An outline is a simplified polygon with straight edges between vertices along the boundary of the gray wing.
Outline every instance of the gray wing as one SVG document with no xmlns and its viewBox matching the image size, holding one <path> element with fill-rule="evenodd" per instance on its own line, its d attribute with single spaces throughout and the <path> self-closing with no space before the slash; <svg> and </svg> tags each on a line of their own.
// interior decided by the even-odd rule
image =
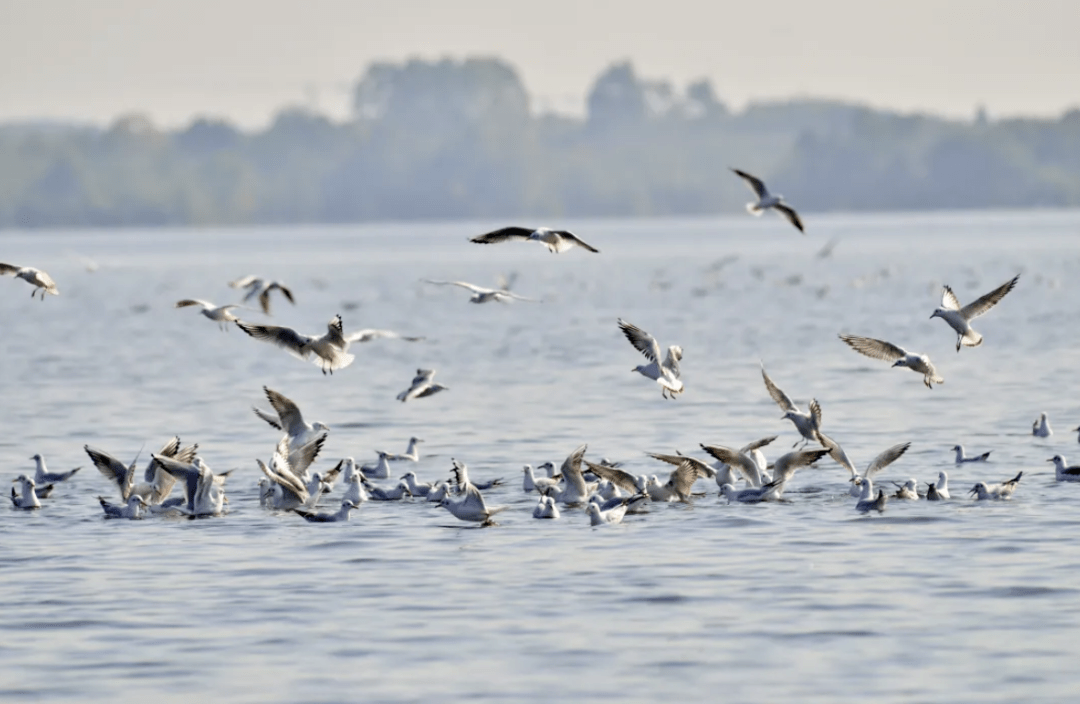
<svg viewBox="0 0 1080 704">
<path fill-rule="evenodd" d="M 200 306 L 205 309 L 211 309 L 217 307 L 211 302 L 199 299 L 184 299 L 179 301 L 175 304 L 175 308 L 180 308 L 194 306 Z"/>
<path fill-rule="evenodd" d="M 257 416 L 278 430 L 282 430 L 282 428 L 278 418 L 267 413 L 258 408 L 253 406 L 252 409 Z"/>
<path fill-rule="evenodd" d="M 465 288 L 475 293 L 484 294 L 494 293 L 497 290 L 478 286 L 465 281 L 455 281 L 435 280 L 423 279 L 424 282 L 437 285 L 453 285 Z"/>
<path fill-rule="evenodd" d="M 984 314 L 992 308 L 1008 293 L 1013 289 L 1018 282 L 1019 274 L 1009 281 L 981 297 L 964 307 L 960 311 L 962 316 L 967 320 L 971 320 Z"/>
<path fill-rule="evenodd" d="M 461 500 L 460 504 L 463 508 L 467 508 L 471 511 L 481 515 L 486 515 L 488 512 L 483 496 L 478 488 L 470 483 L 467 483 L 463 489 L 464 499 Z"/>
<path fill-rule="evenodd" d="M 191 509 L 199 488 L 200 472 L 198 468 L 190 464 L 181 463 L 171 458 L 155 454 L 151 456 L 161 468 L 177 480 L 184 482 L 189 507 Z"/>
<path fill-rule="evenodd" d="M 713 446 L 702 444 L 700 446 L 703 450 L 716 459 L 724 463 L 737 469 L 746 480 L 750 481 L 758 474 L 759 470 L 756 464 L 753 460 L 746 455 L 735 450 L 724 446 Z"/>
<path fill-rule="evenodd" d="M 430 382 L 433 378 L 436 372 L 434 369 L 418 369 L 416 374 L 410 385 L 415 386 L 419 384 Z"/>
<path fill-rule="evenodd" d="M 253 275 L 248 275 L 229 282 L 228 285 L 233 288 L 245 288 L 259 281 L 259 278 Z"/>
<path fill-rule="evenodd" d="M 180 446 L 180 438 L 174 435 L 156 454 L 168 457 L 174 457 L 179 450 Z M 144 472 L 144 481 L 149 482 L 153 482 L 157 474 L 157 465 L 152 458 Z"/>
<path fill-rule="evenodd" d="M 484 244 L 504 242 L 510 240 L 528 240 L 534 229 L 513 226 L 499 229 L 470 239 L 471 242 Z"/>
<path fill-rule="evenodd" d="M 746 172 L 734 168 L 728 167 L 737 175 L 742 178 L 745 182 L 760 200 L 770 196 L 768 191 L 762 180 Z"/>
<path fill-rule="evenodd" d="M 682 357 L 682 348 L 676 344 L 668 348 L 668 353 L 664 362 L 664 367 L 670 370 L 674 377 L 678 379 L 681 375 L 680 371 L 679 362 Z"/>
<path fill-rule="evenodd" d="M 297 405 L 282 394 L 265 386 L 264 391 L 270 403 L 280 419 L 281 424 L 280 429 L 292 436 L 302 435 L 308 428 Z M 257 415 L 264 416 L 255 408 Z"/>
<path fill-rule="evenodd" d="M 798 468 L 810 465 L 817 461 L 822 457 L 828 454 L 828 450 L 822 449 L 817 450 L 807 450 L 792 452 L 786 454 L 782 456 L 775 462 L 773 476 L 778 479 L 789 477 Z"/>
<path fill-rule="evenodd" d="M 581 469 L 583 457 L 587 449 L 587 444 L 583 444 L 573 451 L 564 461 L 560 470 L 562 475 L 567 482 L 574 485 L 577 491 L 583 495 L 586 493 L 586 484 Z"/>
<path fill-rule="evenodd" d="M 816 399 L 812 399 L 809 408 L 812 422 L 815 430 L 820 429 L 823 417 L 823 412 L 819 402 Z"/>
<path fill-rule="evenodd" d="M 13 275 L 17 273 L 22 267 L 17 266 L 4 263 L 0 263 L 0 275 Z"/>
<path fill-rule="evenodd" d="M 589 470 L 601 478 L 609 481 L 621 489 L 633 493 L 638 492 L 637 481 L 635 477 L 626 471 L 609 466 L 600 464 L 595 464 L 585 460 L 585 463 Z"/>
<path fill-rule="evenodd" d="M 588 251 L 595 253 L 600 253 L 600 250 L 597 249 L 586 243 L 571 232 L 564 230 L 559 230 L 554 233 L 565 239 L 570 240 Z"/>
<path fill-rule="evenodd" d="M 646 332 L 636 326 L 621 319 L 616 321 L 626 337 L 635 348 L 651 361 L 659 362 L 661 354 L 660 346 L 655 338 Z"/>
<path fill-rule="evenodd" d="M 327 438 L 327 434 L 323 433 L 314 440 L 300 447 L 287 452 L 282 452 L 287 458 L 288 465 L 292 472 L 298 476 L 303 474 L 314 461 L 317 457 L 323 446 Z M 279 444 L 279 452 L 281 447 L 281 443 L 284 442 L 287 450 L 288 444 L 287 438 L 283 437 Z"/>
<path fill-rule="evenodd" d="M 959 301 L 950 287 L 947 285 L 943 287 L 941 307 L 946 310 L 950 310 L 959 311 L 961 308 Z"/>
<path fill-rule="evenodd" d="M 683 462 L 670 474 L 668 483 L 684 501 L 689 495 L 694 482 L 699 478 L 709 476 L 705 470 L 710 470 L 715 477 L 715 472 L 701 461 L 691 457 L 685 457 Z"/>
<path fill-rule="evenodd" d="M 781 203 L 774 206 L 774 209 L 778 211 L 795 227 L 801 232 L 805 234 L 804 226 L 797 212 L 790 206 L 782 203 Z"/>
<path fill-rule="evenodd" d="M 867 468 L 864 474 L 865 477 L 872 477 L 904 454 L 909 449 L 911 442 L 894 445 L 874 458 Z"/>
<path fill-rule="evenodd" d="M 84 449 L 94 465 L 109 481 L 117 486 L 124 500 L 128 498 L 131 489 L 134 465 L 128 467 L 109 454 L 86 445 Z"/>
<path fill-rule="evenodd" d="M 839 464 L 847 469 L 853 477 L 858 475 L 857 471 L 842 447 L 828 436 L 818 430 L 818 440 L 832 458 Z"/>
<path fill-rule="evenodd" d="M 766 372 L 762 363 L 761 369 L 763 381 L 770 396 L 784 412 L 799 412 L 797 408 L 790 397 L 777 386 L 774 383 Z"/>
<path fill-rule="evenodd" d="M 376 339 L 385 338 L 400 339 L 411 342 L 420 341 L 426 339 L 422 336 L 404 336 L 392 330 L 364 329 L 349 334 L 345 337 L 350 343 L 355 342 L 365 343 Z"/>
<path fill-rule="evenodd" d="M 235 323 L 246 333 L 256 339 L 268 342 L 285 350 L 297 357 L 306 361 L 311 354 L 307 348 L 314 339 L 298 333 L 293 329 L 286 327 L 259 325 L 254 325 L 239 320 Z"/>
<path fill-rule="evenodd" d="M 853 349 L 862 354 L 869 357 L 886 361 L 893 362 L 904 357 L 908 354 L 903 348 L 878 339 L 842 334 L 838 336 Z"/>
<path fill-rule="evenodd" d="M 759 439 L 748 444 L 739 450 L 739 453 L 748 455 L 753 451 L 771 444 L 778 436 L 774 435 Z"/>
</svg>

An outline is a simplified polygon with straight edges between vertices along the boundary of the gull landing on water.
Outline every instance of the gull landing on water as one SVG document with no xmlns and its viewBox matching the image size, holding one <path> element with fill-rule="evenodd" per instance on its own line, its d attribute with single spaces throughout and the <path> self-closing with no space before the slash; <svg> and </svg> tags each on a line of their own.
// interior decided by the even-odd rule
<svg viewBox="0 0 1080 704">
<path fill-rule="evenodd" d="M 983 336 L 971 328 L 970 321 L 986 313 L 1014 288 L 1018 281 L 1019 274 L 1009 281 L 962 308 L 957 298 L 949 286 L 944 286 L 941 305 L 932 314 L 930 318 L 939 317 L 957 332 L 956 349 L 958 353 L 962 346 L 978 347 L 983 341 Z"/>
<path fill-rule="evenodd" d="M 468 289 L 472 294 L 469 302 L 480 304 L 491 301 L 502 302 L 510 302 L 517 300 L 532 302 L 541 302 L 537 299 L 529 298 L 518 295 L 506 289 L 496 289 L 486 288 L 462 281 L 449 281 L 424 279 L 423 282 L 438 285 L 453 285 Z"/>
<path fill-rule="evenodd" d="M 734 173 L 743 179 L 759 199 L 756 203 L 748 203 L 746 207 L 751 214 L 759 216 L 767 209 L 771 208 L 782 214 L 792 225 L 805 234 L 803 225 L 796 211 L 791 207 L 783 202 L 783 196 L 770 194 L 767 188 L 762 180 L 750 174 L 735 168 L 730 168 Z"/>
<path fill-rule="evenodd" d="M 532 229 L 524 227 L 518 227 L 510 226 L 469 239 L 472 243 L 489 244 L 513 240 L 524 241 L 538 241 L 544 244 L 550 252 L 558 254 L 567 251 L 576 245 L 594 253 L 599 253 L 599 250 L 589 245 L 572 233 L 566 230 L 555 230 L 544 227 Z"/>
<path fill-rule="evenodd" d="M 31 298 L 39 293 L 42 302 L 46 293 L 53 295 L 59 295 L 55 282 L 46 272 L 32 267 L 23 267 L 15 265 L 0 263 L 0 275 L 11 275 L 26 281 L 36 288 L 31 292 Z"/>
<path fill-rule="evenodd" d="M 200 306 L 202 315 L 213 321 L 217 322 L 222 331 L 227 331 L 227 323 L 239 321 L 237 317 L 231 313 L 231 309 L 241 307 L 239 304 L 230 304 L 217 307 L 214 303 L 198 299 L 184 299 L 179 301 L 175 304 L 175 308 L 181 308 L 193 306 Z"/>
<path fill-rule="evenodd" d="M 871 338 L 840 334 L 840 338 L 857 352 L 869 357 L 891 362 L 893 367 L 900 366 L 906 367 L 924 375 L 923 383 L 932 390 L 932 383 L 944 384 L 944 379 L 939 375 L 927 355 L 922 355 L 910 353 L 898 346 L 888 342 Z"/>
<path fill-rule="evenodd" d="M 349 366 L 355 359 L 353 355 L 346 353 L 351 342 L 343 335 L 342 319 L 338 314 L 328 324 L 328 332 L 320 337 L 303 335 L 288 327 L 256 325 L 237 320 L 236 325 L 253 338 L 267 342 L 283 349 L 299 359 L 312 361 L 321 368 L 323 374 L 331 374 L 336 370 Z"/>
<path fill-rule="evenodd" d="M 630 343 L 650 361 L 650 365 L 640 365 L 631 370 L 656 381 L 662 388 L 662 397 L 672 399 L 683 392 L 684 386 L 680 378 L 679 362 L 683 356 L 682 347 L 675 345 L 669 346 L 666 359 L 660 364 L 661 349 L 657 340 L 651 335 L 631 323 L 618 319 L 617 323 Z"/>
</svg>

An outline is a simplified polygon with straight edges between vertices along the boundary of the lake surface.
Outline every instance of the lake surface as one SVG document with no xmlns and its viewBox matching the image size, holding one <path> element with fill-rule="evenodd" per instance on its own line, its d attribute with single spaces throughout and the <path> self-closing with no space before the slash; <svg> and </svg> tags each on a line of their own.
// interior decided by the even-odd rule
<svg viewBox="0 0 1080 704">
<path fill-rule="evenodd" d="M 43 453 L 51 469 L 85 468 L 34 512 L 0 509 L 0 701 L 240 701 L 244 702 L 575 701 L 1071 701 L 1080 689 L 1080 484 L 1057 484 L 1047 459 L 1058 452 L 1079 462 L 1077 374 L 1080 351 L 1080 211 L 809 216 L 805 238 L 775 217 L 563 223 L 603 252 L 552 255 L 532 242 L 479 247 L 465 240 L 499 223 L 0 233 L 0 261 L 42 267 L 56 279 L 62 295 L 38 302 L 24 281 L 0 278 L 0 462 L 7 476 L 33 471 L 32 454 Z M 781 436 L 765 453 L 772 459 L 799 439 L 762 385 L 759 363 L 801 407 L 816 397 L 824 408 L 824 427 L 861 468 L 890 444 L 911 441 L 911 451 L 879 476 L 879 485 L 949 472 L 952 502 L 891 502 L 883 515 L 858 516 L 844 470 L 828 459 L 795 475 L 784 503 L 728 506 L 704 480 L 694 505 L 657 505 L 617 526 L 592 529 L 581 509 L 567 509 L 558 522 L 531 519 L 535 496 L 521 491 L 521 465 L 560 462 L 581 443 L 641 474 L 667 471 L 644 452 L 700 453 L 698 443 L 740 446 L 765 434 Z M 424 439 L 420 463 L 397 463 L 429 481 L 449 476 L 451 456 L 467 463 L 474 479 L 506 477 L 506 485 L 485 493 L 490 504 L 508 506 L 497 527 L 477 529 L 424 501 L 362 505 L 349 523 L 317 525 L 258 506 L 256 456 L 268 461 L 278 435 L 250 411 L 265 402 L 262 385 L 279 390 L 332 429 L 317 467 L 328 468 L 344 455 L 370 462 L 378 449 L 401 453 L 412 434 Z M 229 514 L 209 519 L 104 520 L 96 496 L 118 497 L 82 451 L 85 443 L 141 463 L 174 433 L 193 443 L 214 470 L 228 470 Z M 224 303 L 240 298 L 225 282 L 250 273 L 281 278 L 293 288 L 296 306 L 276 298 L 271 323 L 319 334 L 338 312 L 349 330 L 375 326 L 428 337 L 422 343 L 383 340 L 353 347 L 357 362 L 333 375 L 173 304 L 189 296 Z M 631 368 L 644 361 L 615 326 L 620 316 L 683 350 L 684 394 L 674 402 Z M 1019 286 L 976 325 L 986 343 L 955 353 L 955 333 L 931 315 L 947 282 L 965 304 L 1020 273 Z M 882 338 L 931 356 L 947 382 L 928 391 L 917 374 L 860 356 L 836 338 L 842 332 Z M 515 291 L 544 303 L 470 305 L 466 290 L 419 283 L 423 277 L 488 284 L 516 271 Z M 394 400 L 418 367 L 434 367 L 450 391 L 404 404 Z M 965 494 L 974 482 L 1006 480 L 1024 471 L 1013 501 L 975 504 Z M 994 452 L 986 465 L 954 466 L 951 446 Z M 1047 411 L 1056 434 L 1034 439 L 1030 424 Z M 816 256 L 833 239 L 832 256 Z"/>
</svg>

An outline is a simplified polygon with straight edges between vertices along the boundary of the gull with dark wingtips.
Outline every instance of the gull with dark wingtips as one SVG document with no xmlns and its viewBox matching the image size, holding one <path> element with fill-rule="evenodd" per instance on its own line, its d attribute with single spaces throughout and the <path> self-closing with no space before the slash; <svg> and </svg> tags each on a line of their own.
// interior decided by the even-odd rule
<svg viewBox="0 0 1080 704">
<path fill-rule="evenodd" d="M 969 492 L 969 494 L 973 495 L 976 501 L 995 500 L 1009 500 L 1018 486 L 1023 473 L 1021 470 L 1016 476 L 1009 480 L 999 483 L 991 484 L 981 481 L 975 484 Z"/>
<path fill-rule="evenodd" d="M 923 383 L 932 390 L 932 383 L 943 384 L 944 380 L 937 372 L 927 355 L 910 353 L 898 346 L 888 342 L 872 338 L 841 334 L 838 336 L 854 350 L 866 356 L 876 359 L 893 362 L 892 367 L 902 366 L 924 375 Z"/>
<path fill-rule="evenodd" d="M 57 287 L 52 278 L 45 272 L 36 268 L 0 263 L 0 275 L 9 275 L 23 279 L 35 287 L 31 294 L 31 298 L 39 293 L 43 302 L 46 293 L 52 295 L 59 295 Z"/>
<path fill-rule="evenodd" d="M 982 343 L 984 336 L 972 329 L 970 322 L 989 311 L 1007 294 L 1017 285 L 1019 274 L 1009 281 L 965 306 L 961 307 L 959 301 L 949 286 L 944 286 L 942 294 L 942 303 L 929 318 L 940 317 L 957 333 L 956 350 L 958 353 L 962 346 L 976 347 Z"/>
<path fill-rule="evenodd" d="M 556 230 L 545 227 L 533 228 L 510 226 L 471 238 L 470 242 L 484 244 L 499 243 L 507 241 L 538 241 L 545 245 L 550 252 L 558 254 L 577 246 L 598 254 L 599 250 L 586 243 L 568 230 Z"/>
<path fill-rule="evenodd" d="M 422 398 L 427 397 L 449 388 L 439 383 L 433 382 L 433 378 L 436 372 L 434 369 L 417 369 L 416 375 L 412 381 L 410 387 L 404 391 L 398 394 L 396 399 L 404 403 L 411 399 Z"/>
<path fill-rule="evenodd" d="M 199 299 L 184 299 L 179 301 L 175 304 L 175 308 L 181 308 L 195 306 L 199 306 L 201 314 L 209 319 L 218 323 L 220 330 L 227 331 L 228 327 L 228 323 L 240 320 L 230 310 L 241 307 L 239 304 L 231 304 L 219 306 L 211 302 Z"/>
<path fill-rule="evenodd" d="M 504 289 L 495 289 L 483 287 L 463 281 L 449 281 L 424 279 L 423 282 L 438 285 L 452 285 L 461 287 L 471 291 L 470 303 L 480 304 L 492 301 L 503 303 L 519 300 L 529 302 L 541 302 L 537 299 L 525 297 Z"/>
<path fill-rule="evenodd" d="M 662 397 L 673 399 L 684 391 L 684 385 L 680 378 L 679 362 L 683 357 L 682 347 L 675 345 L 669 346 L 664 363 L 660 363 L 661 349 L 657 340 L 650 334 L 628 322 L 618 319 L 618 325 L 630 343 L 651 362 L 647 365 L 640 365 L 631 370 L 657 382 L 662 387 Z"/>
<path fill-rule="evenodd" d="M 770 193 L 762 180 L 748 173 L 734 168 L 730 168 L 735 174 L 741 177 L 758 199 L 757 203 L 747 203 L 746 208 L 752 215 L 759 216 L 767 209 L 773 209 L 781 214 L 797 229 L 805 234 L 804 227 L 798 214 L 792 207 L 784 202 L 782 195 L 774 195 Z"/>
<path fill-rule="evenodd" d="M 278 326 L 256 325 L 237 320 L 236 325 L 253 338 L 267 342 L 285 350 L 299 359 L 313 362 L 320 367 L 324 374 L 331 374 L 335 371 L 349 366 L 354 360 L 354 356 L 348 353 L 350 342 L 344 336 L 341 316 L 337 315 L 328 324 L 327 332 L 319 337 L 300 334 L 291 328 Z"/>
<path fill-rule="evenodd" d="M 231 288 L 246 288 L 247 292 L 243 300 L 249 302 L 252 298 L 257 297 L 263 312 L 268 315 L 271 313 L 270 298 L 271 291 L 279 290 L 291 304 L 296 305 L 293 296 L 289 288 L 279 281 L 266 279 L 252 275 L 249 275 L 228 283 Z"/>
</svg>

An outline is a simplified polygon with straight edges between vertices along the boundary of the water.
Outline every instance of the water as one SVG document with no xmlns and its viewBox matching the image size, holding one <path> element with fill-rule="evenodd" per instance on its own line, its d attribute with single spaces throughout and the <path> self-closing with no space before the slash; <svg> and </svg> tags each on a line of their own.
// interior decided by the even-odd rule
<svg viewBox="0 0 1080 704">
<path fill-rule="evenodd" d="M 1080 325 L 1080 212 L 816 216 L 802 238 L 778 218 L 569 223 L 603 254 L 574 251 L 555 257 L 536 244 L 470 245 L 465 240 L 493 223 L 154 231 L 2 233 L 0 260 L 42 267 L 56 278 L 62 296 L 37 302 L 23 281 L 0 280 L 0 462 L 9 476 L 34 469 L 29 456 L 40 451 L 54 470 L 85 467 L 36 513 L 0 509 L 0 701 L 177 701 L 209 696 L 225 701 L 656 701 L 662 698 L 737 701 L 1055 701 L 1074 697 L 1080 604 L 1076 579 L 1079 485 L 1056 485 L 1048 458 L 1059 452 L 1078 460 L 1075 373 Z M 530 519 L 535 498 L 520 491 L 521 465 L 560 460 L 585 441 L 591 458 L 622 459 L 634 472 L 663 473 L 643 452 L 695 451 L 699 442 L 737 446 L 775 432 L 772 458 L 798 439 L 760 382 L 759 361 L 799 404 L 820 400 L 826 429 L 861 467 L 892 443 L 912 441 L 911 451 L 881 476 L 882 484 L 949 471 L 953 502 L 890 503 L 884 516 L 858 517 L 842 469 L 829 461 L 795 475 L 789 505 L 727 506 L 709 485 L 693 506 L 657 506 L 620 526 L 591 530 L 583 513 L 567 509 L 559 522 Z M 365 504 L 347 524 L 314 525 L 258 507 L 256 456 L 267 460 L 278 436 L 250 412 L 266 384 L 333 428 L 321 462 L 404 450 L 409 435 L 422 436 L 420 479 L 446 477 L 452 456 L 467 462 L 474 478 L 507 477 L 507 486 L 487 492 L 490 504 L 510 506 L 495 529 L 473 529 L 427 503 Z M 237 470 L 228 481 L 229 515 L 203 520 L 105 521 L 95 497 L 116 495 L 82 452 L 87 443 L 126 459 L 155 450 L 174 433 L 199 446 L 212 468 Z M 250 272 L 283 278 L 294 288 L 296 307 L 276 299 L 274 322 L 317 333 L 336 312 L 349 328 L 385 327 L 429 337 L 418 345 L 384 340 L 355 348 L 357 363 L 332 377 L 234 329 L 224 334 L 192 309 L 173 310 L 178 298 L 236 299 L 224 282 Z M 673 402 L 631 369 L 642 361 L 614 325 L 619 316 L 684 349 L 685 395 Z M 1021 284 L 976 326 L 986 337 L 983 347 L 954 352 L 954 333 L 930 315 L 946 282 L 965 303 L 1018 274 Z M 927 391 L 917 374 L 858 356 L 836 338 L 839 332 L 881 337 L 932 356 L 947 383 Z M 466 291 L 420 284 L 420 278 L 460 279 L 488 286 L 509 270 L 520 273 L 515 290 L 543 304 L 471 305 Z M 450 391 L 403 405 L 393 400 L 418 367 L 435 367 Z M 964 497 L 975 480 L 1004 480 L 1024 470 L 1013 502 L 975 505 Z M 993 452 L 991 464 L 953 467 L 950 446 Z M 1031 422 L 1045 409 L 1056 432 L 1045 441 L 1030 436 Z M 96 259 L 101 269 L 88 274 L 74 252 Z M 831 258 L 814 254 L 835 236 Z"/>
</svg>

